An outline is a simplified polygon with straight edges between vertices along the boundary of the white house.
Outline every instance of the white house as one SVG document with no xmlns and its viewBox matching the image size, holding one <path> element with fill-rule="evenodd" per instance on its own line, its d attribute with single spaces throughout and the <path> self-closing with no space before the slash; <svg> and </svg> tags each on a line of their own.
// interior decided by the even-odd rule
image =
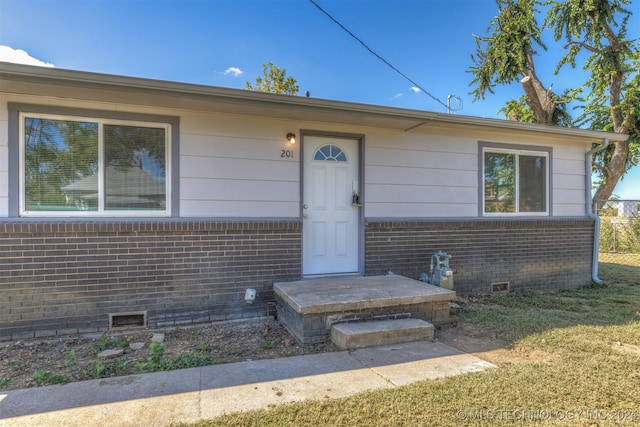
<svg viewBox="0 0 640 427">
<path fill-rule="evenodd" d="M 594 245 L 596 221 L 589 211 L 589 151 L 594 145 L 626 139 L 624 135 L 206 86 L 2 63 L 0 71 L 0 339 L 105 330 L 113 313 L 145 313 L 150 326 L 261 316 L 272 311 L 273 283 L 329 275 L 378 275 L 390 272 L 416 278 L 427 269 L 430 255 L 441 249 L 452 255 L 456 293 L 487 292 L 498 289 L 522 290 L 589 285 L 594 275 Z M 258 291 L 255 303 L 246 305 L 243 298 L 248 286 Z"/>
<path fill-rule="evenodd" d="M 609 200 L 604 206 L 599 213 L 606 216 L 611 216 L 623 218 L 630 217 L 638 217 L 640 213 L 640 201 L 636 200 Z"/>
</svg>

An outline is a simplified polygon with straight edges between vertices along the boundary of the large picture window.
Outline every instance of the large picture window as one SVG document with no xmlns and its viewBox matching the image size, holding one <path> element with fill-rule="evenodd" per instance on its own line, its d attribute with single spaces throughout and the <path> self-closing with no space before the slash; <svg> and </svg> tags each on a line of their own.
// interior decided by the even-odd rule
<svg viewBox="0 0 640 427">
<path fill-rule="evenodd" d="M 548 163 L 549 156 L 547 152 L 535 152 L 515 150 L 506 150 L 490 148 L 483 148 L 483 187 L 484 191 L 483 206 L 484 215 L 499 214 L 548 215 L 549 194 Z"/>
<path fill-rule="evenodd" d="M 151 216 L 161 216 L 170 214 L 169 148 L 171 131 L 169 124 L 21 113 L 20 118 L 20 214 L 24 216 L 61 215 L 89 216 L 93 215 L 112 216 L 137 214 Z"/>
</svg>

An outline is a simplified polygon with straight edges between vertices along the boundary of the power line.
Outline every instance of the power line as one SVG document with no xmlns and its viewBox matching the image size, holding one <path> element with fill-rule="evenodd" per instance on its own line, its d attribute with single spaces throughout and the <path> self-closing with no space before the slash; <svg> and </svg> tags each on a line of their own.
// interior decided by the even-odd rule
<svg viewBox="0 0 640 427">
<path fill-rule="evenodd" d="M 354 34 L 341 23 L 319 5 L 313 0 L 308 0 L 330 19 L 357 41 L 372 54 L 408 81 L 427 95 L 450 111 L 451 109 L 450 103 L 445 103 L 430 93 L 388 61 L 372 49 L 363 41 Z M 461 107 L 457 109 L 463 108 Z"/>
</svg>

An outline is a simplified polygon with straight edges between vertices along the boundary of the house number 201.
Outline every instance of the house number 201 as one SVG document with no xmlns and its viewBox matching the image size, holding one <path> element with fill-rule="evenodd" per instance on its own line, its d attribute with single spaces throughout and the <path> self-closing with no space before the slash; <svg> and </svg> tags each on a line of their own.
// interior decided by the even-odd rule
<svg viewBox="0 0 640 427">
<path fill-rule="evenodd" d="M 287 150 L 283 149 L 282 151 L 281 149 L 281 158 L 293 158 L 294 156 L 294 151 L 292 150 Z"/>
</svg>

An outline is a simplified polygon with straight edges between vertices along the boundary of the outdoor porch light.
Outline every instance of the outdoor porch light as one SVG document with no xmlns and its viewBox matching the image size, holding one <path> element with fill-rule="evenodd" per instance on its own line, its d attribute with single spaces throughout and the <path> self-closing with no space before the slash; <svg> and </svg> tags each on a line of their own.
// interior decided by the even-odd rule
<svg viewBox="0 0 640 427">
<path fill-rule="evenodd" d="M 292 133 L 288 133 L 286 137 L 290 144 L 295 144 L 296 142 L 296 135 Z"/>
</svg>

